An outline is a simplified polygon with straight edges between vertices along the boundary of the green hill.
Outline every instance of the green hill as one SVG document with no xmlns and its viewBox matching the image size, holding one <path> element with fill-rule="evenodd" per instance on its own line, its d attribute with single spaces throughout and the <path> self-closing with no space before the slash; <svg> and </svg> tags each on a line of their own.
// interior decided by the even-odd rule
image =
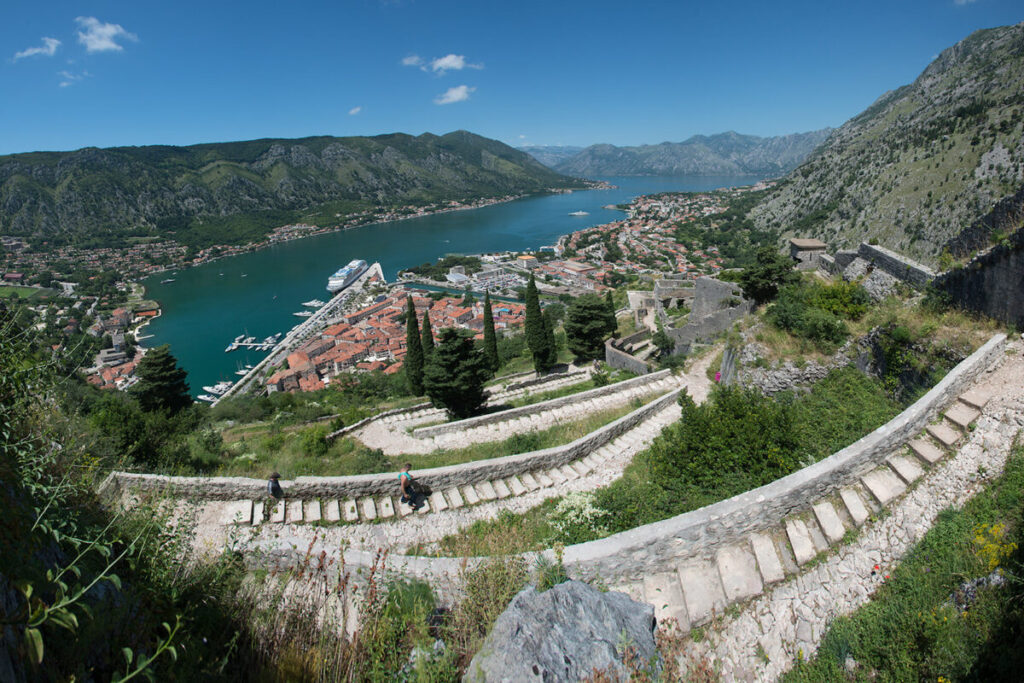
<svg viewBox="0 0 1024 683">
<path fill-rule="evenodd" d="M 1020 24 L 979 31 L 940 54 L 913 83 L 882 95 L 872 106 L 837 129 L 808 160 L 792 172 L 749 216 L 759 228 L 780 229 L 784 235 L 816 236 L 836 247 L 851 247 L 862 241 L 876 240 L 881 244 L 935 264 L 944 243 L 990 210 L 999 200 L 1015 193 L 1024 181 L 1024 25 Z"/>
<path fill-rule="evenodd" d="M 98 246 L 123 243 L 127 238 L 160 235 L 198 246 L 247 241 L 288 222 L 301 221 L 325 225 L 337 222 L 340 216 L 375 207 L 387 207 L 528 193 L 555 187 L 580 186 L 580 182 L 546 168 L 530 156 L 499 142 L 458 130 L 443 136 L 393 134 L 370 137 L 272 139 L 195 145 L 186 147 L 156 146 L 82 149 L 70 152 L 38 152 L 0 156 L 0 234 L 26 236 L 33 240 Z"/>
</svg>

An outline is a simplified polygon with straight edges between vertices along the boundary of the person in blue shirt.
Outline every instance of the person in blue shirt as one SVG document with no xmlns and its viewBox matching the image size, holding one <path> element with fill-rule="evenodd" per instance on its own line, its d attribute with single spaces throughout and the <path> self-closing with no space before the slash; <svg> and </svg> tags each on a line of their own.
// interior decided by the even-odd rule
<svg viewBox="0 0 1024 683">
<path fill-rule="evenodd" d="M 422 494 L 417 492 L 413 477 L 410 472 L 411 468 L 411 463 L 405 463 L 402 467 L 401 471 L 398 476 L 401 490 L 400 502 L 410 505 L 414 511 L 422 507 L 424 503 Z"/>
<path fill-rule="evenodd" d="M 279 481 L 281 475 L 275 471 L 270 474 L 267 486 L 268 495 L 279 500 L 284 498 L 284 493 Z"/>
</svg>

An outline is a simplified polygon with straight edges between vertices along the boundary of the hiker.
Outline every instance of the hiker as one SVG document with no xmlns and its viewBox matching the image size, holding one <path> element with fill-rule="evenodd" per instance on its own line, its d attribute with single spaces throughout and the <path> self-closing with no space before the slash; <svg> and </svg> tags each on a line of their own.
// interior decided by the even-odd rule
<svg viewBox="0 0 1024 683">
<path fill-rule="evenodd" d="M 410 473 L 411 467 L 411 463 L 405 463 L 402 467 L 399 477 L 401 492 L 400 502 L 410 505 L 413 510 L 417 510 L 423 506 L 422 494 L 417 490 L 417 486 L 414 482 L 414 478 Z"/>
<path fill-rule="evenodd" d="M 267 486 L 268 495 L 277 500 L 284 498 L 284 493 L 279 481 L 281 475 L 275 471 L 270 474 Z"/>
</svg>

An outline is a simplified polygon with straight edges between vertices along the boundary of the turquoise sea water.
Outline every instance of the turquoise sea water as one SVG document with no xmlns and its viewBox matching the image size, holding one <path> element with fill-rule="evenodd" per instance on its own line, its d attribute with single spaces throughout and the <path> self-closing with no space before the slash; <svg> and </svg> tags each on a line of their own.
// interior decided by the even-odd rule
<svg viewBox="0 0 1024 683">
<path fill-rule="evenodd" d="M 555 243 L 560 235 L 622 218 L 623 212 L 601 208 L 606 205 L 624 203 L 639 195 L 668 191 L 699 191 L 754 183 L 760 178 L 748 176 L 713 176 L 705 177 L 640 177 L 606 178 L 618 188 L 529 198 L 498 205 L 374 225 L 298 240 L 168 274 L 159 274 L 146 280 L 147 294 L 162 304 L 163 314 L 143 331 L 154 336 L 142 342 L 148 347 L 166 343 L 188 373 L 192 395 L 202 394 L 202 386 L 232 378 L 239 366 L 263 359 L 264 353 L 244 351 L 224 352 L 225 347 L 240 333 L 261 338 L 289 329 L 302 320 L 291 313 L 302 310 L 301 302 L 327 298 L 326 282 L 329 275 L 354 258 L 380 262 L 389 282 L 400 269 L 436 259 L 448 253 L 472 253 L 531 249 Z M 577 209 L 589 212 L 589 216 L 568 216 Z M 160 284 L 167 277 L 174 277 L 174 283 Z"/>
</svg>

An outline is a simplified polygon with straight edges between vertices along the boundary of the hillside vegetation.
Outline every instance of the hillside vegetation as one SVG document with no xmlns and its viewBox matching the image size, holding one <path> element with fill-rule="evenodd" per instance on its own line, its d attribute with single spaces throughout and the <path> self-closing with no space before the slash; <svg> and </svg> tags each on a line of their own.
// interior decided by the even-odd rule
<svg viewBox="0 0 1024 683">
<path fill-rule="evenodd" d="M 977 32 L 940 54 L 913 83 L 882 95 L 872 106 L 840 127 L 804 164 L 791 173 L 749 216 L 760 229 L 781 229 L 786 235 L 817 236 L 835 248 L 852 247 L 869 240 L 934 264 L 944 244 L 977 218 L 989 212 L 997 201 L 1017 191 L 1024 181 L 1024 23 Z"/>
<path fill-rule="evenodd" d="M 394 134 L 371 137 L 319 137 L 204 144 L 185 147 L 151 146 L 17 154 L 0 157 L 0 234 L 25 236 L 52 244 L 116 245 L 128 237 L 159 235 L 197 246 L 253 240 L 275 227 L 297 221 L 326 225 L 337 223 L 339 217 L 375 206 L 394 206 L 511 195 L 580 184 L 547 168 L 528 155 L 496 141 L 460 130 L 443 136 Z"/>
<path fill-rule="evenodd" d="M 548 158 L 556 162 L 552 167 L 563 173 L 592 177 L 608 175 L 718 175 L 747 174 L 780 175 L 800 164 L 813 150 L 827 138 L 832 129 L 823 129 L 817 131 L 765 138 L 729 132 L 708 136 L 698 135 L 677 143 L 670 142 L 632 147 L 619 147 L 608 144 L 593 145 L 564 160 L 551 156 L 541 157 L 532 148 L 529 152 L 543 161 Z"/>
</svg>

